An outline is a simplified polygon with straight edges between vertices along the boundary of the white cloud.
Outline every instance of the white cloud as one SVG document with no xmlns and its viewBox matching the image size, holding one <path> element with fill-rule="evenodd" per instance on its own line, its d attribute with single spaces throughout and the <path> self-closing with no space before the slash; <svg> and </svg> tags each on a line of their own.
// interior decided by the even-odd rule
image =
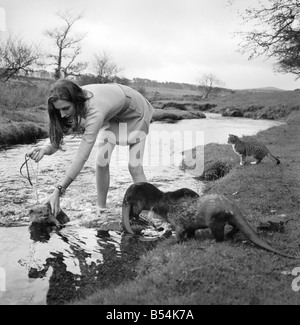
<svg viewBox="0 0 300 325">
<path fill-rule="evenodd" d="M 4 8 L 0 7 L 0 32 L 2 32 L 6 31 L 6 14 Z"/>
<path fill-rule="evenodd" d="M 82 60 L 92 61 L 93 54 L 104 50 L 110 53 L 117 64 L 124 68 L 124 75 L 130 78 L 141 77 L 158 80 L 194 83 L 200 73 L 211 72 L 215 74 L 230 88 L 256 87 L 256 83 L 260 82 L 262 86 L 281 86 L 286 89 L 299 87 L 295 81 L 293 75 L 277 75 L 273 73 L 272 64 L 260 60 L 248 61 L 247 56 L 243 56 L 237 53 L 237 39 L 233 38 L 233 32 L 239 28 L 239 18 L 236 13 L 235 8 L 241 6 L 248 6 L 248 1 L 244 0 L 236 1 L 234 7 L 226 7 L 226 1 L 222 0 L 79 0 L 3 0 L 1 6 L 6 9 L 8 30 L 24 35 L 27 40 L 40 41 L 51 51 L 51 46 L 48 39 L 42 35 L 44 31 L 56 27 L 60 20 L 54 15 L 57 11 L 65 9 L 72 9 L 74 13 L 83 12 L 84 17 L 74 25 L 76 32 L 88 32 L 82 44 L 83 48 Z"/>
</svg>

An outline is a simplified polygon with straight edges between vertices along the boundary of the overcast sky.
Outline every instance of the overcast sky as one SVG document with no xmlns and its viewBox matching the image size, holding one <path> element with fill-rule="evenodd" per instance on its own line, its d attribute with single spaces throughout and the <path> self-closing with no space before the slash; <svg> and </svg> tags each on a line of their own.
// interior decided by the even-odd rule
<svg viewBox="0 0 300 325">
<path fill-rule="evenodd" d="M 95 53 L 106 51 L 117 64 L 123 68 L 122 75 L 130 79 L 137 77 L 161 81 L 185 82 L 195 84 L 204 73 L 212 73 L 225 83 L 225 87 L 234 89 L 264 87 L 272 86 L 284 89 L 291 89 L 300 88 L 300 81 L 295 81 L 295 76 L 291 74 L 282 74 L 274 73 L 272 63 L 261 58 L 256 60 L 248 61 L 247 55 L 242 55 L 237 52 L 238 39 L 233 33 L 242 28 L 240 17 L 237 13 L 238 8 L 245 8 L 257 0 L 237 0 L 234 6 L 228 6 L 226 0 L 0 0 L 0 36 L 3 40 L 10 32 L 29 42 L 40 43 L 48 52 L 52 50 L 49 39 L 44 36 L 45 31 L 59 26 L 63 21 L 55 14 L 60 10 L 70 10 L 74 15 L 83 12 L 83 18 L 74 24 L 74 32 L 83 32 L 87 33 L 82 45 L 82 51 L 81 60 L 91 62 Z"/>
</svg>

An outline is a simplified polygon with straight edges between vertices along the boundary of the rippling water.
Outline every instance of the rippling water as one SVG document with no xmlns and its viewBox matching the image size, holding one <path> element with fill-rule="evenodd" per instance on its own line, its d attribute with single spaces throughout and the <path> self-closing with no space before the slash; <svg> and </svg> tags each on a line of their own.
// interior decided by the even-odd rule
<svg viewBox="0 0 300 325">
<path fill-rule="evenodd" d="M 88 229 L 83 226 L 88 221 L 97 217 L 95 173 L 94 169 L 96 149 L 96 144 L 90 157 L 80 174 L 68 189 L 66 195 L 61 202 L 61 207 L 72 221 L 60 231 L 49 229 L 35 229 L 27 226 L 19 227 L 0 227 L 0 304 L 41 304 L 62 303 L 84 293 L 91 287 L 108 285 L 110 281 L 116 283 L 124 278 L 125 272 L 130 279 L 135 276 L 130 263 L 135 263 L 140 252 L 152 248 L 154 243 L 132 242 L 117 232 L 101 233 L 94 229 Z M 175 124 L 152 123 L 148 137 L 144 162 L 146 175 L 149 181 L 164 191 L 187 187 L 201 193 L 203 184 L 197 181 L 189 174 L 177 168 L 181 158 L 180 152 L 201 144 L 213 142 L 226 143 L 229 132 L 238 135 L 251 135 L 280 123 L 271 121 L 264 121 L 236 118 L 225 118 L 215 114 L 207 114 L 207 119 L 190 120 L 180 121 Z M 53 191 L 54 185 L 58 183 L 69 165 L 80 143 L 80 139 L 68 137 L 65 147 L 66 151 L 47 156 L 38 164 L 30 162 L 29 167 L 34 187 L 30 186 L 27 180 L 20 176 L 19 169 L 24 160 L 25 153 L 32 147 L 27 145 L 16 146 L 0 153 L 0 224 L 6 225 L 10 222 L 28 222 L 26 215 L 26 208 L 45 199 Z M 125 190 L 131 183 L 131 178 L 127 169 L 127 147 L 116 147 L 111 164 L 111 184 L 108 196 L 108 206 L 117 215 L 121 216 L 121 204 Z"/>
</svg>

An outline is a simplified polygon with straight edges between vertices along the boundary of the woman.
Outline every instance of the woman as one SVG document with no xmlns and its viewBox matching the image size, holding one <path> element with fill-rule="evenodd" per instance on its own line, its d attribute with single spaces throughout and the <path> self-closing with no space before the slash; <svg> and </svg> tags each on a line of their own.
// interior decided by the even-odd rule
<svg viewBox="0 0 300 325">
<path fill-rule="evenodd" d="M 50 203 L 52 213 L 56 216 L 60 209 L 60 197 L 74 180 L 80 172 L 89 156 L 97 138 L 99 143 L 97 152 L 96 167 L 97 199 L 99 208 L 105 208 L 110 179 L 109 166 L 111 155 L 115 145 L 129 145 L 129 162 L 128 167 L 134 183 L 146 181 L 142 163 L 146 138 L 154 109 L 148 101 L 137 91 L 129 87 L 117 84 L 92 84 L 81 87 L 69 80 L 59 80 L 52 86 L 48 100 L 48 112 L 50 120 L 50 144 L 33 148 L 27 155 L 37 162 L 41 160 L 44 155 L 52 155 L 62 147 L 63 137 L 71 127 L 78 132 L 84 127 L 83 136 L 77 153 L 61 182 L 56 186 L 52 194 L 46 201 Z"/>
</svg>

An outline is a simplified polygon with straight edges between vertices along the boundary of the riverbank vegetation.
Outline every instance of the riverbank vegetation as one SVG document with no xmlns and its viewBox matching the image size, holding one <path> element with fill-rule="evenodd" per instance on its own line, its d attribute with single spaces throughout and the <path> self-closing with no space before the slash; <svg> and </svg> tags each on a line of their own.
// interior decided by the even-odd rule
<svg viewBox="0 0 300 325">
<path fill-rule="evenodd" d="M 24 80 L 14 80 L 5 83 L 0 82 L 0 146 L 28 143 L 35 142 L 37 139 L 48 137 L 48 116 L 46 111 L 45 100 L 51 81 L 47 80 L 33 79 L 26 79 Z"/>
<path fill-rule="evenodd" d="M 263 119 L 284 120 L 291 112 L 300 110 L 300 91 L 297 90 L 293 91 L 267 90 L 262 89 L 254 90 L 239 90 L 219 89 L 215 96 L 208 100 L 203 100 L 197 88 L 193 89 L 160 88 L 154 87 L 141 88 L 137 87 L 151 102 L 155 109 L 153 121 L 158 121 L 172 123 L 182 119 L 201 118 L 205 118 L 205 112 L 209 112 L 218 113 L 227 116 L 240 116 L 248 118 Z M 48 116 L 45 104 L 49 88 L 53 80 L 49 79 L 33 78 L 22 78 L 20 79 L 13 79 L 7 83 L 0 82 L 0 146 L 16 144 L 28 143 L 29 139 L 36 140 L 41 137 L 48 137 Z M 25 135 L 27 129 L 31 135 L 28 139 Z M 27 122 L 33 123 L 28 126 Z"/>
<path fill-rule="evenodd" d="M 300 91 L 297 90 L 293 91 L 249 91 L 236 91 L 223 97 L 212 100 L 212 103 L 217 106 L 210 111 L 213 112 L 223 114 L 227 112 L 237 111 L 241 114 L 231 116 L 239 116 L 247 118 L 276 120 L 285 119 L 291 112 L 300 110 Z"/>
<path fill-rule="evenodd" d="M 47 137 L 48 133 L 44 129 L 40 127 L 36 124 L 31 122 L 14 122 L 8 121 L 0 128 L 0 143 L 5 144 L 13 145 L 18 144 L 28 144 L 36 142 L 39 139 Z"/>
<path fill-rule="evenodd" d="M 171 107 L 177 107 L 185 103 L 186 110 L 197 109 L 203 112 L 209 112 L 221 114 L 224 116 L 241 117 L 257 119 L 284 120 L 291 112 L 300 110 L 300 90 L 289 91 L 285 91 L 274 89 L 268 89 L 232 90 L 224 89 L 219 91 L 216 96 L 209 99 L 203 100 L 197 91 L 187 90 L 185 94 L 183 90 L 171 90 L 163 89 L 159 92 L 157 88 L 149 88 L 147 93 L 154 107 L 160 109 L 168 109 Z"/>
</svg>

